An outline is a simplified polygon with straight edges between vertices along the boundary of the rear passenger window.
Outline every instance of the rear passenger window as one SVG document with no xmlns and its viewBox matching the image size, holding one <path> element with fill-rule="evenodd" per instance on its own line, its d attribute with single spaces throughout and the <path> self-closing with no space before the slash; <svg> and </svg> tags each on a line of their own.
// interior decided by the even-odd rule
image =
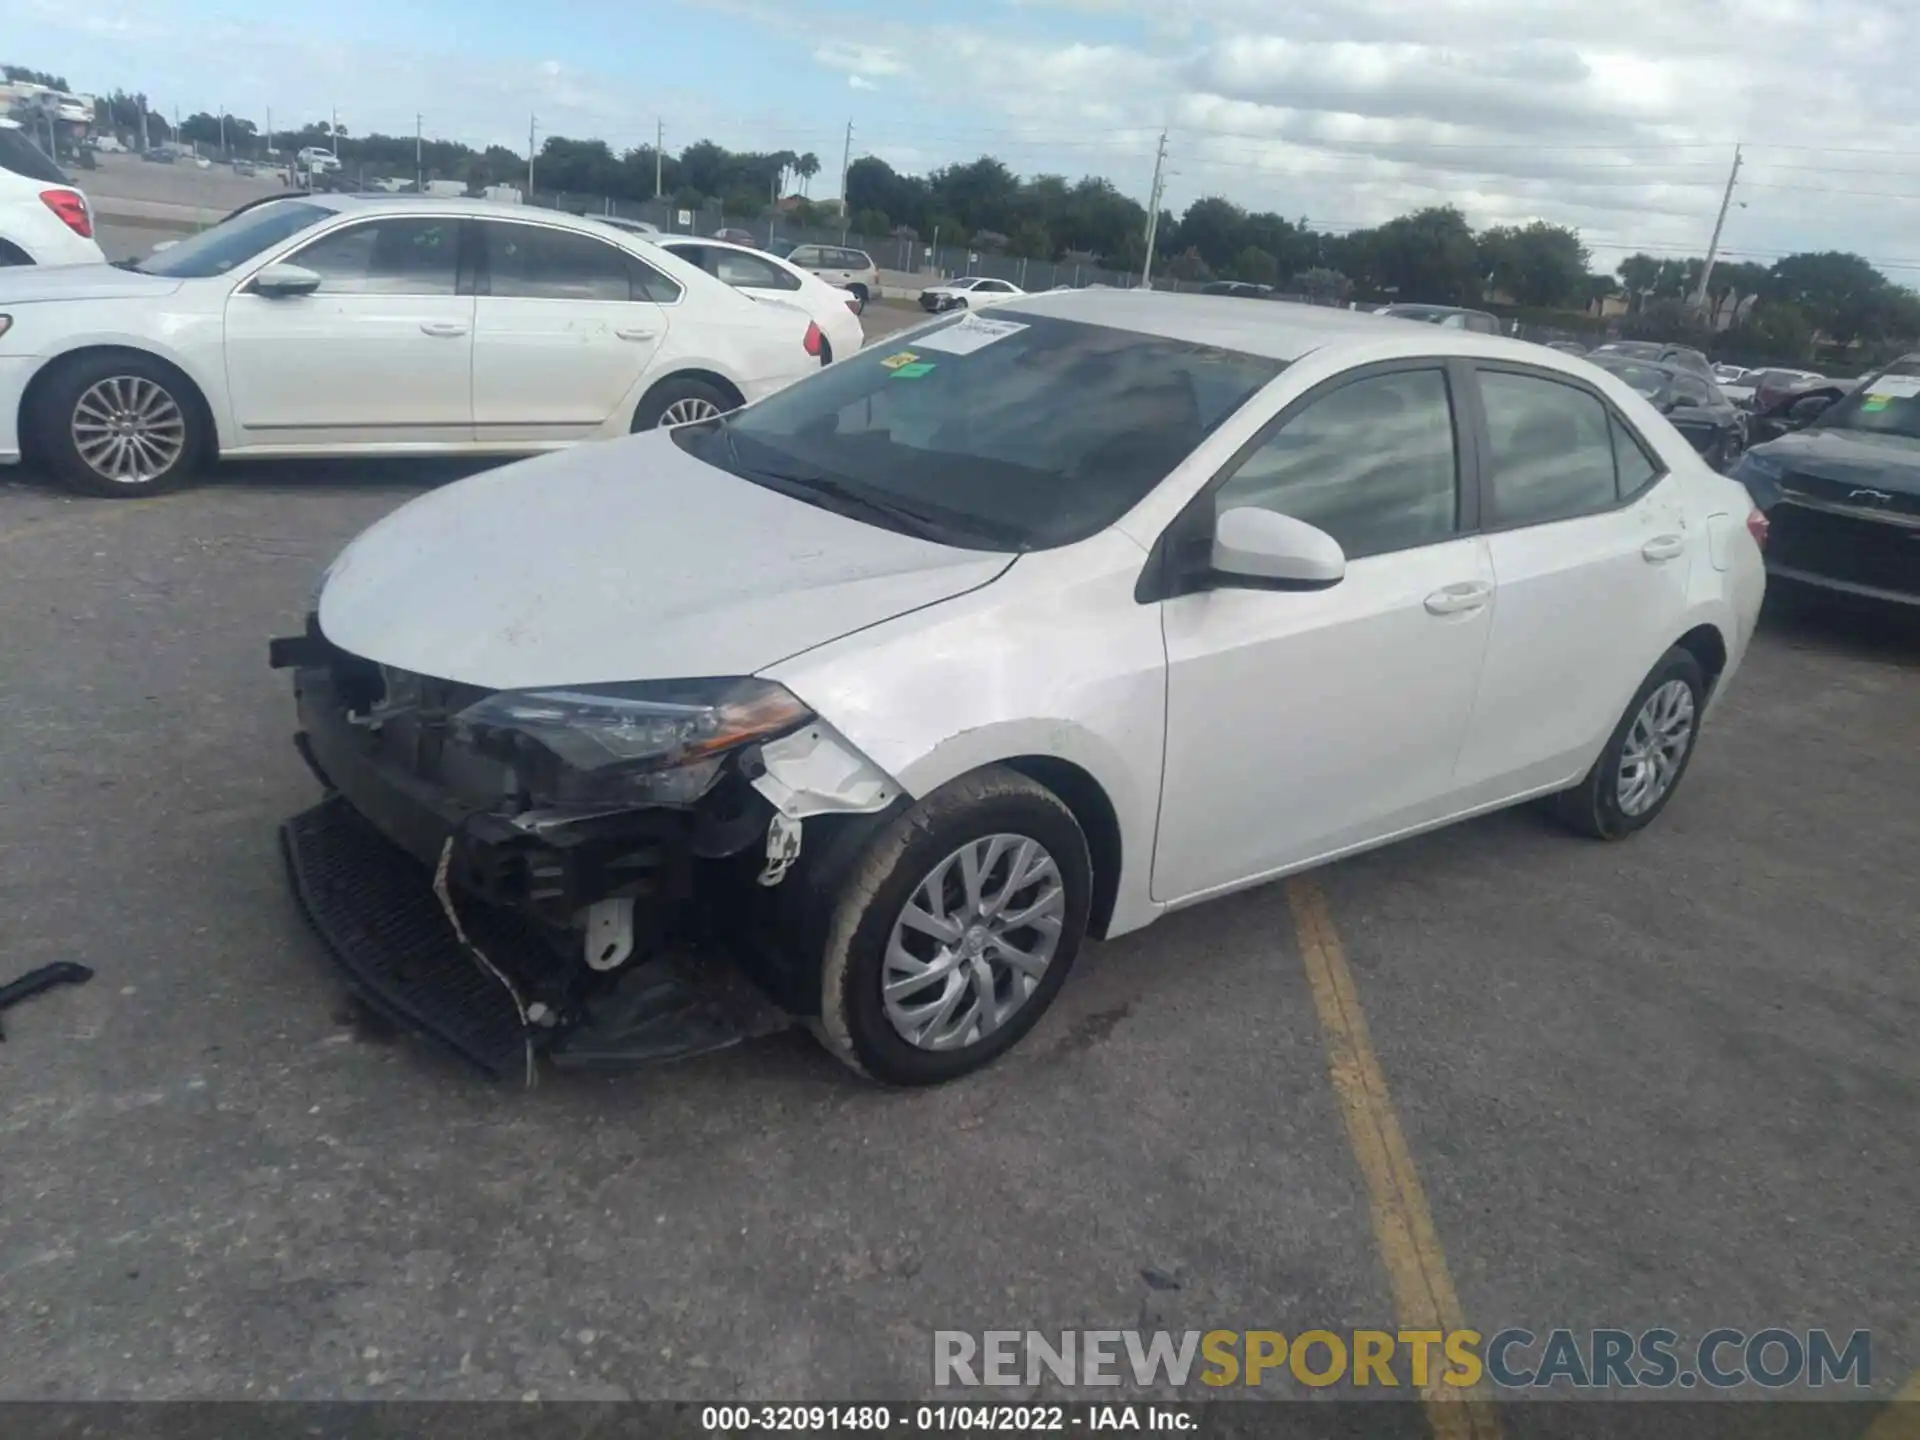
<svg viewBox="0 0 1920 1440">
<path fill-rule="evenodd" d="M 1216 492 L 1216 514 L 1238 506 L 1264 507 L 1316 526 L 1337 539 L 1350 560 L 1433 543 L 1453 537 L 1457 530 L 1457 473 L 1454 426 L 1447 381 L 1438 368 L 1385 373 L 1356 380 L 1319 397 L 1277 429 Z"/>
<path fill-rule="evenodd" d="M 1490 440 L 1487 469 L 1490 481 L 1493 526 L 1538 525 L 1610 508 L 1619 495 L 1609 414 L 1600 400 L 1581 388 L 1536 377 L 1483 370 L 1478 375 Z"/>
<path fill-rule="evenodd" d="M 624 250 L 597 239 L 557 228 L 490 222 L 484 226 L 492 297 L 627 302 L 633 296 Z"/>
<path fill-rule="evenodd" d="M 1616 492 L 1619 499 L 1629 498 L 1648 486 L 1661 472 L 1640 443 L 1617 417 L 1609 416 L 1617 478 Z"/>
</svg>

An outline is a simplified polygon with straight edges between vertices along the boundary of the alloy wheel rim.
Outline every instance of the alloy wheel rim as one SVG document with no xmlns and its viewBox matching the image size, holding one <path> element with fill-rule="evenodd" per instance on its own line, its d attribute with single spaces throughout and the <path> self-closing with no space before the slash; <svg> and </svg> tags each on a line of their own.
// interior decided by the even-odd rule
<svg viewBox="0 0 1920 1440">
<path fill-rule="evenodd" d="M 1658 686 L 1645 700 L 1628 731 L 1621 755 L 1615 791 L 1621 811 L 1630 817 L 1646 813 L 1671 790 L 1691 744 L 1695 722 L 1695 706 L 1692 688 L 1677 678 Z"/>
<path fill-rule="evenodd" d="M 719 407 L 706 399 L 697 397 L 686 397 L 674 402 L 663 411 L 660 422 L 665 427 L 708 420 L 717 417 L 723 413 Z"/>
<path fill-rule="evenodd" d="M 892 928 L 882 966 L 882 998 L 886 1016 L 898 1034 L 916 1048 L 934 1051 L 960 1050 L 991 1037 L 1025 1007 L 1042 982 L 1058 950 L 1066 912 L 1064 884 L 1057 863 L 1045 847 L 1031 837 L 1002 833 L 971 840 L 944 857 L 915 887 Z"/>
<path fill-rule="evenodd" d="M 115 483 L 131 485 L 150 483 L 171 469 L 180 459 L 186 444 L 186 421 L 179 404 L 163 386 L 143 376 L 110 376 L 87 388 L 75 404 L 70 424 L 72 440 L 82 461 L 96 474 Z"/>
</svg>

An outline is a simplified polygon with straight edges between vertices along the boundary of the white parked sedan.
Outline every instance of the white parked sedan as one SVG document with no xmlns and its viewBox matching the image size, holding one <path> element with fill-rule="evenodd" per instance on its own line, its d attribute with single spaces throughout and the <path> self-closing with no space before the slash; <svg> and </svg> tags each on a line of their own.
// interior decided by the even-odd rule
<svg viewBox="0 0 1920 1440">
<path fill-rule="evenodd" d="M 1000 303 L 1026 295 L 1024 291 L 1010 282 L 996 278 L 963 276 L 924 289 L 918 299 L 921 307 L 931 313 L 939 313 L 947 310 L 977 308 Z"/>
<path fill-rule="evenodd" d="M 559 1063 L 664 1057 L 764 1028 L 765 1005 L 675 999 L 721 971 L 713 949 L 676 963 L 677 945 L 725 938 L 755 986 L 861 1072 L 892 1083 L 935 1083 L 984 1065 L 1034 1027 L 1066 978 L 1085 935 L 1119 936 L 1175 909 L 1537 796 L 1579 833 L 1617 841 L 1647 825 L 1674 799 L 1707 716 L 1747 652 L 1765 586 L 1757 512 L 1644 398 L 1599 368 L 1524 342 L 1286 303 L 1244 307 L 1167 293 L 1075 291 L 926 323 L 725 418 L 512 466 L 417 498 L 357 538 L 330 567 L 306 634 L 276 642 L 274 663 L 294 669 L 304 749 L 332 796 L 287 825 L 287 852 L 304 904 L 355 983 L 498 1071 L 544 1049 Z"/>
<path fill-rule="evenodd" d="M 104 258 L 94 234 L 94 216 L 87 198 L 62 170 L 37 147 L 17 122 L 0 116 L 0 267 L 77 265 L 103 262 Z"/>
<path fill-rule="evenodd" d="M 802 306 L 821 328 L 827 343 L 822 357 L 827 363 L 857 353 L 864 343 L 864 331 L 859 316 L 864 307 L 856 295 L 784 260 L 748 246 L 712 239 L 660 236 L 652 242 L 754 298 L 783 301 Z"/>
<path fill-rule="evenodd" d="M 821 368 L 823 334 L 799 306 L 753 299 L 642 240 L 586 220 L 524 206 L 412 196 L 310 196 L 262 202 L 127 269 L 104 265 L 0 271 L 0 463 L 34 457 L 75 489 L 110 497 L 152 494 L 180 483 L 214 457 L 527 452 L 720 414 Z"/>
</svg>

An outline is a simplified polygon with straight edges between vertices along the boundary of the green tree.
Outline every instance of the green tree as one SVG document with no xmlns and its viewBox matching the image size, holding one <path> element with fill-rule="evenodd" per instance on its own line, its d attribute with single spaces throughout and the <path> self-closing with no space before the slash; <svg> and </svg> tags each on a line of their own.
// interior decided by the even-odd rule
<svg viewBox="0 0 1920 1440">
<path fill-rule="evenodd" d="M 1235 278 L 1256 284 L 1275 285 L 1279 277 L 1279 265 L 1275 256 L 1266 250 L 1253 246 L 1247 246 L 1234 257 L 1230 269 Z"/>
<path fill-rule="evenodd" d="M 1772 266 L 1772 289 L 1780 298 L 1799 306 L 1813 323 L 1831 339 L 1843 345 L 1860 338 L 1873 339 L 1884 333 L 1895 297 L 1891 283 L 1860 256 L 1842 252 L 1793 254 Z"/>
<path fill-rule="evenodd" d="M 1353 289 L 1352 281 L 1338 271 L 1322 267 L 1313 267 L 1295 276 L 1291 283 L 1293 288 L 1315 303 L 1324 304 L 1345 304 L 1351 296 Z"/>
<path fill-rule="evenodd" d="M 1365 241 L 1371 281 L 1380 289 L 1402 301 L 1464 305 L 1479 300 L 1480 289 L 1476 240 L 1462 213 L 1453 207 L 1429 207 L 1392 220 L 1372 231 Z"/>
<path fill-rule="evenodd" d="M 67 92 L 71 89 L 65 77 L 27 67 L 10 64 L 0 65 L 0 73 L 7 81 L 41 85 L 58 91 Z"/>
<path fill-rule="evenodd" d="M 1554 307 L 1583 297 L 1589 256 L 1576 231 L 1539 220 L 1524 226 L 1498 226 L 1484 231 L 1478 238 L 1479 267 L 1494 286 L 1508 294 L 1520 305 L 1542 308 Z"/>
</svg>

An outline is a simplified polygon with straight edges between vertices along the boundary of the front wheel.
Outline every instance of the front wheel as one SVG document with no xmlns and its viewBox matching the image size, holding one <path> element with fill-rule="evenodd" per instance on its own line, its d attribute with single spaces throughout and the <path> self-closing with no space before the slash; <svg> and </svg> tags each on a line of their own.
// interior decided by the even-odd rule
<svg viewBox="0 0 1920 1440">
<path fill-rule="evenodd" d="M 49 378 L 39 399 L 34 424 L 40 453 L 60 481 L 76 491 L 104 498 L 133 498 L 164 493 L 192 477 L 206 451 L 207 436 L 197 401 L 184 379 L 167 365 L 137 354 L 88 356 L 65 366 Z"/>
<path fill-rule="evenodd" d="M 1603 840 L 1621 840 L 1652 823 L 1676 791 L 1691 759 L 1706 698 L 1707 680 L 1698 660 L 1689 652 L 1678 647 L 1668 650 L 1637 691 L 1592 769 L 1580 784 L 1551 798 L 1554 812 L 1561 821 L 1580 834 Z"/>
<path fill-rule="evenodd" d="M 885 1084 L 926 1085 L 952 1080 L 987 1065 L 1017 1043 L 1039 1020 L 1064 983 L 1085 932 L 1091 895 L 1091 863 L 1086 839 L 1072 813 L 1053 792 L 1011 769 L 990 766 L 936 790 L 880 834 L 855 866 L 834 910 L 823 957 L 820 1036 L 829 1049 L 852 1068 Z"/>
</svg>

